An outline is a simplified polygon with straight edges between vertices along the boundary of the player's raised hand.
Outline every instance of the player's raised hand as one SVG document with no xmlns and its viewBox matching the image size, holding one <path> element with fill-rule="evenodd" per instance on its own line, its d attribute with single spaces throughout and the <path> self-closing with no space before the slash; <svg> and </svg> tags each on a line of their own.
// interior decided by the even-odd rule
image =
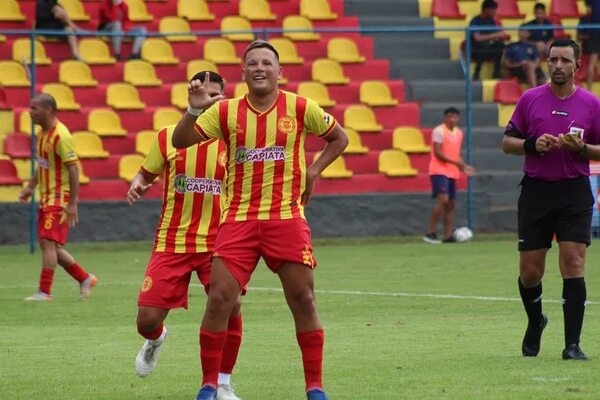
<svg viewBox="0 0 600 400">
<path fill-rule="evenodd" d="M 203 81 L 196 79 L 191 81 L 188 87 L 188 102 L 191 107 L 198 109 L 204 110 L 208 108 L 213 104 L 218 101 L 225 99 L 224 95 L 214 95 L 214 93 L 210 93 L 207 84 L 210 80 L 210 75 L 207 71 Z"/>
<path fill-rule="evenodd" d="M 140 179 L 134 179 L 132 182 L 130 187 L 127 193 L 127 200 L 130 205 L 133 205 L 136 201 L 140 200 L 145 193 L 151 188 L 152 184 L 146 184 L 142 183 Z"/>
</svg>

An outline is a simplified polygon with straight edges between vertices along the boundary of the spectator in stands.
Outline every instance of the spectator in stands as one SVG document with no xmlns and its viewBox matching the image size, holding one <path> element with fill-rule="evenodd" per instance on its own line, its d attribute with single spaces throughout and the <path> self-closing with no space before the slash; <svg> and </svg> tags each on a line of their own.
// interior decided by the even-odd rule
<svg viewBox="0 0 600 400">
<path fill-rule="evenodd" d="M 531 88 L 546 83 L 546 78 L 540 66 L 540 58 L 536 46 L 529 42 L 530 32 L 524 23 L 519 30 L 519 41 L 509 44 L 505 49 L 502 64 L 506 69 L 508 77 L 516 77 L 522 82 L 527 83 Z"/>
<path fill-rule="evenodd" d="M 432 211 L 428 230 L 423 240 L 428 243 L 432 244 L 457 242 L 452 234 L 453 229 L 456 189 L 456 181 L 460 176 L 461 170 L 470 175 L 475 174 L 475 169 L 463 161 L 460 155 L 463 138 L 463 132 L 457 125 L 461 114 L 456 108 L 450 107 L 445 110 L 443 123 L 434 128 L 432 136 L 431 160 L 429 166 L 429 171 L 432 187 L 432 196 L 436 199 L 436 203 Z M 444 220 L 444 238 L 441 242 L 437 237 L 436 230 L 437 224 L 443 214 Z"/>
<path fill-rule="evenodd" d="M 495 19 L 498 4 L 493 0 L 484 0 L 481 6 L 481 14 L 473 18 L 470 23 L 470 26 L 493 27 L 497 29 L 478 31 L 472 33 L 472 59 L 476 61 L 475 70 L 473 76 L 473 80 L 480 80 L 480 72 L 484 61 L 490 60 L 494 62 L 493 78 L 496 79 L 500 78 L 500 73 L 501 61 L 504 48 L 503 41 L 507 40 L 511 37 L 501 29 L 501 23 Z"/>
<path fill-rule="evenodd" d="M 61 39 L 67 39 L 71 50 L 72 56 L 76 61 L 80 59 L 78 48 L 77 39 L 72 33 L 80 29 L 71 21 L 65 9 L 58 4 L 57 0 L 36 0 L 36 19 L 35 28 L 38 30 L 63 30 L 71 34 L 64 36 L 60 36 Z"/>
<path fill-rule="evenodd" d="M 578 40 L 582 41 L 582 53 L 588 57 L 587 63 L 586 80 L 586 85 L 588 90 L 591 90 L 595 75 L 596 68 L 596 64 L 598 60 L 598 54 L 600 54 L 600 29 L 586 28 L 579 28 L 577 31 Z M 579 24 L 600 24 L 600 0 L 586 0 L 587 10 L 587 15 L 580 19 Z"/>
<path fill-rule="evenodd" d="M 129 17 L 128 8 L 127 4 L 122 0 L 105 0 L 100 7 L 99 16 L 99 31 L 109 31 L 116 34 L 126 32 L 128 32 L 134 36 L 132 47 L 132 51 L 130 59 L 139 59 L 143 42 L 144 42 L 147 31 L 145 27 L 132 27 Z M 115 58 L 119 61 L 121 60 L 121 47 L 123 36 L 116 35 L 112 37 L 113 50 Z"/>
<path fill-rule="evenodd" d="M 554 31 L 550 29 L 537 29 L 533 30 L 530 30 L 529 41 L 535 45 L 541 58 L 545 58 L 548 46 L 554 38 Z M 547 16 L 545 3 L 536 3 L 534 7 L 534 12 L 535 18 L 525 24 L 529 26 L 544 25 L 553 25 L 553 21 Z"/>
</svg>

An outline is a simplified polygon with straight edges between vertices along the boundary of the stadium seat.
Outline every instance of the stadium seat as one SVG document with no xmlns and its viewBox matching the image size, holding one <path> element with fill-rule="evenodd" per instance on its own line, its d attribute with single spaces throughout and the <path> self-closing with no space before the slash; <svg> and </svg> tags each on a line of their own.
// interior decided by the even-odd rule
<svg viewBox="0 0 600 400">
<path fill-rule="evenodd" d="M 16 61 L 24 63 L 31 64 L 31 44 L 30 39 L 26 38 L 19 38 L 14 41 L 12 49 L 12 59 Z M 44 45 L 40 41 L 36 40 L 35 47 L 35 63 L 38 65 L 50 65 L 53 61 L 47 57 Z"/>
<path fill-rule="evenodd" d="M 315 101 L 322 107 L 332 107 L 336 105 L 336 102 L 330 98 L 329 93 L 327 88 L 323 83 L 317 82 L 306 81 L 302 82 L 298 85 L 297 93 L 302 96 L 309 98 Z"/>
<path fill-rule="evenodd" d="M 227 16 L 222 19 L 220 25 L 221 32 L 249 31 L 253 30 L 250 22 L 246 18 L 238 16 Z M 248 32 L 246 33 L 222 33 L 222 36 L 232 41 L 252 41 L 256 38 L 252 32 Z"/>
<path fill-rule="evenodd" d="M 88 131 L 94 132 L 100 136 L 126 136 L 127 132 L 122 127 L 120 119 L 117 113 L 112 110 L 104 109 L 95 109 L 90 112 L 88 116 Z"/>
<path fill-rule="evenodd" d="M 76 111 L 81 109 L 81 105 L 75 101 L 74 94 L 70 87 L 62 83 L 47 83 L 42 88 L 42 92 L 52 95 L 56 99 L 58 110 L 69 110 Z"/>
<path fill-rule="evenodd" d="M 344 112 L 344 126 L 359 132 L 371 132 L 380 131 L 384 128 L 382 125 L 378 124 L 374 113 L 368 106 L 362 105 L 349 105 Z"/>
<path fill-rule="evenodd" d="M 187 67 L 187 81 L 191 80 L 196 73 L 203 71 L 208 71 L 219 72 L 217 65 L 214 62 L 206 60 L 198 59 L 196 60 L 192 60 L 188 62 Z"/>
<path fill-rule="evenodd" d="M 498 112 L 498 126 L 504 128 L 505 128 L 509 121 L 513 113 L 516 106 L 515 104 L 507 104 L 505 105 L 501 104 L 497 104 Z"/>
<path fill-rule="evenodd" d="M 60 4 L 66 11 L 69 17 L 72 21 L 79 22 L 85 22 L 91 20 L 90 16 L 86 13 L 83 5 L 80 0 L 60 0 Z"/>
<path fill-rule="evenodd" d="M 144 157 L 138 154 L 129 154 L 121 157 L 119 161 L 119 177 L 130 183 L 139 170 L 144 160 Z"/>
<path fill-rule="evenodd" d="M 6 40 L 6 36 L 4 35 L 0 35 L 0 42 L 5 42 Z"/>
<path fill-rule="evenodd" d="M 10 159 L 0 159 L 0 185 L 18 185 L 22 184 L 22 180 L 18 176 L 16 167 Z"/>
<path fill-rule="evenodd" d="M 211 38 L 206 40 L 204 47 L 204 58 L 216 64 L 237 64 L 241 63 L 241 59 L 236 54 L 234 45 L 226 38 Z"/>
<path fill-rule="evenodd" d="M 401 150 L 406 153 L 429 153 L 432 149 L 424 142 L 423 134 L 419 128 L 413 127 L 396 127 L 393 132 L 393 149 Z"/>
<path fill-rule="evenodd" d="M 154 112 L 153 117 L 153 130 L 157 131 L 167 126 L 177 124 L 181 118 L 182 114 L 179 110 L 172 108 L 160 108 Z"/>
<path fill-rule="evenodd" d="M 177 3 L 177 15 L 182 18 L 185 18 L 190 21 L 212 21 L 215 19 L 215 15 L 211 13 L 205 1 L 203 0 L 179 0 Z"/>
<path fill-rule="evenodd" d="M 118 110 L 142 110 L 146 105 L 140 100 L 138 91 L 134 86 L 128 83 L 113 83 L 108 85 L 106 97 L 106 104 Z"/>
<path fill-rule="evenodd" d="M 379 172 L 391 177 L 408 177 L 417 175 L 418 171 L 411 166 L 410 160 L 407 154 L 399 150 L 391 149 L 380 151 L 378 162 L 379 168 Z"/>
<path fill-rule="evenodd" d="M 286 16 L 283 20 L 283 24 L 282 26 L 284 30 L 283 36 L 295 41 L 315 41 L 320 39 L 320 35 L 314 32 L 313 31 L 313 26 L 310 20 L 302 16 L 295 16 Z M 306 32 L 301 32 L 297 30 L 303 30 Z"/>
<path fill-rule="evenodd" d="M 73 60 L 66 60 L 61 62 L 59 69 L 59 81 L 72 87 L 95 87 L 98 83 L 93 77 L 90 67 L 84 62 Z"/>
<path fill-rule="evenodd" d="M 269 41 L 275 48 L 279 52 L 280 64 L 284 65 L 287 64 L 300 64 L 304 63 L 304 59 L 298 56 L 297 50 L 294 42 L 284 37 L 274 38 Z"/>
<path fill-rule="evenodd" d="M 31 134 L 31 130 L 32 122 L 31 117 L 28 111 L 22 111 L 19 116 L 19 132 L 25 134 L 29 135 Z M 35 134 L 39 132 L 41 128 L 39 125 L 34 125 Z"/>
<path fill-rule="evenodd" d="M 188 83 L 177 83 L 171 86 L 171 104 L 175 106 L 180 109 L 185 109 L 189 106 L 188 99 Z"/>
<path fill-rule="evenodd" d="M 497 79 L 484 79 L 481 81 L 482 89 L 482 101 L 485 102 L 493 102 L 494 96 L 495 87 L 498 81 Z"/>
<path fill-rule="evenodd" d="M 156 132 L 151 130 L 145 130 L 137 133 L 135 140 L 135 144 L 136 152 L 141 154 L 145 156 L 147 155 L 154 140 L 156 136 Z"/>
<path fill-rule="evenodd" d="M 348 145 L 344 151 L 344 153 L 353 154 L 366 154 L 369 150 L 367 147 L 363 146 L 360 136 L 355 130 L 348 128 L 344 128 L 345 131 L 349 140 Z"/>
<path fill-rule="evenodd" d="M 0 89 L 0 110 L 12 110 L 12 107 L 9 107 L 6 92 L 1 86 Z"/>
<path fill-rule="evenodd" d="M 245 96 L 248 92 L 248 88 L 246 83 L 244 82 L 237 82 L 234 88 L 234 98 L 241 97 Z"/>
<path fill-rule="evenodd" d="M 550 8 L 550 15 L 561 18 L 576 18 L 580 17 L 580 15 L 577 4 L 577 0 L 552 0 Z"/>
<path fill-rule="evenodd" d="M 153 64 L 177 64 L 181 61 L 174 55 L 173 50 L 170 44 L 167 40 L 160 38 L 147 38 L 142 46 L 141 54 L 141 58 Z"/>
<path fill-rule="evenodd" d="M 79 181 L 80 185 L 85 185 L 90 183 L 90 179 L 89 177 L 85 175 L 84 169 L 82 163 L 78 163 Z"/>
<path fill-rule="evenodd" d="M 272 13 L 268 2 L 264 0 L 240 0 L 239 7 L 239 15 L 251 21 L 274 21 L 277 17 Z"/>
<path fill-rule="evenodd" d="M 22 158 L 24 159 L 11 159 L 15 167 L 17 172 L 17 176 L 23 181 L 27 181 L 27 180 L 31 179 L 32 174 L 31 167 L 31 159 Z M 38 166 L 34 166 L 35 169 Z"/>
<path fill-rule="evenodd" d="M 18 2 L 14 0 L 3 0 L 0 4 L 0 21 L 7 21 L 20 22 L 25 21 L 25 17 L 22 13 Z"/>
<path fill-rule="evenodd" d="M 362 81 L 359 91 L 360 97 L 360 102 L 372 106 L 394 106 L 398 104 L 398 100 L 393 98 L 392 97 L 390 89 L 385 81 L 372 80 Z"/>
<path fill-rule="evenodd" d="M 129 15 L 129 19 L 133 22 L 149 22 L 153 20 L 153 16 L 148 13 L 147 8 L 143 0 L 125 0 L 125 2 L 128 6 Z"/>
<path fill-rule="evenodd" d="M 431 12 L 432 16 L 445 19 L 464 19 L 465 15 L 461 14 L 458 5 L 457 0 L 433 0 L 431 4 Z"/>
<path fill-rule="evenodd" d="M 111 56 L 108 45 L 102 39 L 94 38 L 84 38 L 79 41 L 79 52 L 82 59 L 84 61 L 88 64 L 116 64 L 116 59 Z"/>
<path fill-rule="evenodd" d="M 300 14 L 305 17 L 309 18 L 311 20 L 333 20 L 337 19 L 337 13 L 332 12 L 328 0 L 300 0 Z"/>
<path fill-rule="evenodd" d="M 24 135 L 16 133 L 7 135 L 4 139 L 3 146 L 3 153 L 13 158 L 22 158 L 29 159 L 32 153 L 31 150 L 31 137 L 28 135 Z"/>
<path fill-rule="evenodd" d="M 30 82 L 25 69 L 22 64 L 16 61 L 10 60 L 0 61 L 0 85 L 6 87 L 25 87 L 30 86 Z"/>
<path fill-rule="evenodd" d="M 356 44 L 353 40 L 346 38 L 333 38 L 328 42 L 327 49 L 327 57 L 340 63 L 361 63 L 365 61 L 365 56 L 360 55 Z"/>
<path fill-rule="evenodd" d="M 350 178 L 353 176 L 353 172 L 347 169 L 345 161 L 343 156 L 339 156 L 321 173 L 320 177 L 326 179 L 331 179 Z M 313 161 L 317 159 L 320 156 L 321 152 L 317 152 L 314 156 Z"/>
<path fill-rule="evenodd" d="M 94 133 L 90 132 L 74 132 L 72 136 L 74 141 L 77 152 L 79 158 L 107 158 L 110 154 L 105 150 L 103 146 L 102 141 L 98 135 Z"/>
<path fill-rule="evenodd" d="M 158 86 L 162 85 L 162 81 L 157 76 L 153 65 L 145 60 L 130 60 L 125 63 L 124 70 L 124 81 L 132 84 L 135 86 Z"/>
<path fill-rule="evenodd" d="M 498 103 L 505 104 L 516 104 L 521 96 L 523 91 L 518 83 L 513 80 L 503 80 L 497 82 L 494 88 L 494 95 L 493 100 Z"/>
<path fill-rule="evenodd" d="M 497 11 L 497 17 L 501 19 L 506 18 L 520 19 L 526 16 L 520 12 L 516 0 L 502 0 L 497 2 L 498 6 Z"/>
<path fill-rule="evenodd" d="M 551 21 L 552 24 L 561 27 L 559 28 L 554 29 L 553 34 L 554 39 L 565 38 L 571 38 L 571 35 L 565 32 L 564 28 L 562 28 L 562 23 L 560 18 L 556 16 L 550 16 L 546 17 Z"/>
<path fill-rule="evenodd" d="M 349 78 L 346 77 L 340 64 L 336 61 L 328 59 L 316 59 L 312 64 L 312 80 L 320 82 L 324 84 L 346 84 L 350 82 Z"/>
<path fill-rule="evenodd" d="M 174 33 L 181 34 L 190 33 L 191 31 L 189 23 L 185 19 L 178 17 L 172 17 L 168 16 L 162 18 L 159 23 L 159 32 L 163 34 L 170 33 Z M 166 37 L 167 41 L 172 42 L 192 42 L 196 41 L 196 37 L 192 35 L 168 35 Z"/>
</svg>

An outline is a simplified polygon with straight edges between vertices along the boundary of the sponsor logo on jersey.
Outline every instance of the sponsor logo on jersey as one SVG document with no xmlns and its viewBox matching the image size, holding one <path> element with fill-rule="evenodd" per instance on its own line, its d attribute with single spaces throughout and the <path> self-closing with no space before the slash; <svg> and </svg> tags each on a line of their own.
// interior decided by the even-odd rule
<svg viewBox="0 0 600 400">
<path fill-rule="evenodd" d="M 221 181 L 219 180 L 205 178 L 193 177 L 189 177 L 183 174 L 175 176 L 174 183 L 175 192 L 180 193 L 192 192 L 195 193 L 210 193 L 214 195 L 221 195 Z"/>
<path fill-rule="evenodd" d="M 553 115 L 564 116 L 566 116 L 565 117 L 569 115 L 569 113 L 565 111 L 556 110 L 552 110 L 551 114 Z"/>
<path fill-rule="evenodd" d="M 48 161 L 47 159 L 40 157 L 38 159 L 38 163 L 41 168 L 49 169 Z"/>
<path fill-rule="evenodd" d="M 271 146 L 273 147 L 260 148 L 248 149 L 244 147 L 239 147 L 236 149 L 235 156 L 236 163 L 252 162 L 256 162 L 273 161 L 285 160 L 285 148 L 282 146 Z"/>
</svg>

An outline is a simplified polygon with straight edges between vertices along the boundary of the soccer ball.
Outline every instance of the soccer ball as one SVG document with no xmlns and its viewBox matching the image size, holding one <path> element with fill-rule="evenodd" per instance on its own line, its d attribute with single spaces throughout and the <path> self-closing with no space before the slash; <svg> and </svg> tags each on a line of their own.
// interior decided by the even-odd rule
<svg viewBox="0 0 600 400">
<path fill-rule="evenodd" d="M 454 232 L 454 237 L 457 242 L 465 242 L 470 241 L 473 237 L 473 232 L 467 227 L 459 227 L 461 228 L 457 228 Z"/>
</svg>

